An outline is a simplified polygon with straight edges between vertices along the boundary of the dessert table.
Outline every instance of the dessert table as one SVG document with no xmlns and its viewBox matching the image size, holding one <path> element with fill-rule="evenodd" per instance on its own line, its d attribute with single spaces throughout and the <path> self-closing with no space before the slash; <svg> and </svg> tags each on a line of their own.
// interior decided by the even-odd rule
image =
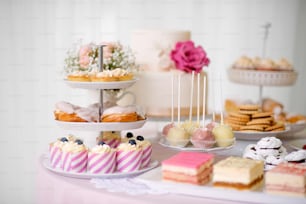
<svg viewBox="0 0 306 204">
<path fill-rule="evenodd" d="M 131 203 L 135 204 L 140 203 L 160 203 L 158 202 L 167 203 L 185 203 L 190 202 L 194 204 L 199 203 L 210 203 L 214 204 L 221 203 L 237 203 L 237 200 L 232 200 L 218 199 L 218 197 L 213 198 L 185 195 L 160 191 L 156 193 L 142 191 L 140 194 L 136 192 L 133 194 L 125 192 L 111 192 L 117 189 L 97 188 L 96 185 L 89 179 L 79 179 L 67 177 L 53 173 L 42 166 L 42 158 L 38 158 L 37 165 L 38 172 L 36 180 L 36 203 L 50 203 L 54 204 L 61 203 L 109 203 L 115 204 L 116 203 Z M 151 138 L 153 146 L 153 152 L 152 159 L 160 162 L 165 159 L 177 153 L 178 150 L 165 147 L 158 143 L 158 131 L 156 128 L 156 138 L 152 137 L 153 128 L 149 128 L 150 130 L 145 129 L 149 126 L 145 126 L 141 131 L 150 131 Z M 216 160 L 232 155 L 237 156 L 241 156 L 244 149 L 248 144 L 257 142 L 255 141 L 241 140 L 237 140 L 235 145 L 233 148 L 219 151 L 212 152 L 216 155 Z M 294 150 L 290 145 L 291 138 L 289 139 L 282 139 L 283 143 L 289 152 Z M 306 138 L 306 130 L 302 131 L 294 136 L 295 139 Z M 258 201 L 254 200 L 254 203 L 258 202 L 265 203 Z"/>
</svg>

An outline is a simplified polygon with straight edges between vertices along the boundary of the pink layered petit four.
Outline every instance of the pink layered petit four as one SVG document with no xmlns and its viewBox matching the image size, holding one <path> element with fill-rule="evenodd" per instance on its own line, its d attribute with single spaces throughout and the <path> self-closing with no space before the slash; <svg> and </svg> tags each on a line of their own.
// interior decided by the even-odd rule
<svg viewBox="0 0 306 204">
<path fill-rule="evenodd" d="M 192 152 L 180 152 L 172 157 L 163 161 L 162 164 L 162 174 L 163 180 L 168 180 L 178 182 L 190 183 L 192 184 L 201 185 L 206 183 L 210 180 L 212 172 L 212 166 L 214 158 L 214 155 L 206 153 Z"/>
<path fill-rule="evenodd" d="M 277 166 L 265 174 L 265 178 L 266 192 L 276 194 L 285 195 L 289 195 L 305 197 L 306 195 L 306 165 L 304 164 L 290 163 L 282 163 Z"/>
</svg>

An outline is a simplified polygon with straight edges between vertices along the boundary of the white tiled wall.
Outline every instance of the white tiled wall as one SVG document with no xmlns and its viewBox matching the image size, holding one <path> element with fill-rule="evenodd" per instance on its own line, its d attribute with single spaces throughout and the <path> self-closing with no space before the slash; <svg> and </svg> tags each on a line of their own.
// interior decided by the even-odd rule
<svg viewBox="0 0 306 204">
<path fill-rule="evenodd" d="M 193 40 L 205 48 L 211 60 L 209 72 L 214 74 L 215 82 L 221 75 L 223 92 L 223 97 L 231 97 L 258 100 L 258 87 L 234 84 L 228 81 L 225 71 L 235 59 L 243 54 L 251 56 L 261 55 L 263 31 L 261 26 L 267 22 L 272 23 L 267 49 L 268 56 L 275 58 L 285 57 L 292 61 L 299 73 L 299 77 L 296 85 L 289 87 L 270 87 L 264 88 L 264 96 L 269 96 L 282 102 L 287 110 L 306 114 L 306 96 L 304 88 L 306 77 L 306 56 L 306 1 L 300 0 L 161 0 L 87 0 L 1 0 L 0 5 L 0 65 L 1 69 L 0 80 L 1 97 L 0 102 L 1 133 L 0 140 L 1 159 L 6 165 L 0 169 L 1 184 L 1 191 L 5 196 L 0 197 L 0 203 L 12 203 L 19 198 L 31 204 L 34 194 L 32 180 L 28 179 L 36 173 L 33 158 L 46 150 L 48 143 L 61 135 L 61 130 L 55 125 L 52 114 L 55 102 L 65 100 L 82 105 L 86 105 L 92 102 L 87 91 L 71 89 L 64 84 L 62 80 L 63 60 L 67 49 L 81 37 L 84 42 L 95 41 L 119 40 L 124 43 L 129 44 L 131 30 L 143 28 L 187 29 L 191 31 Z M 16 190 L 22 194 L 18 197 L 14 196 Z"/>
</svg>

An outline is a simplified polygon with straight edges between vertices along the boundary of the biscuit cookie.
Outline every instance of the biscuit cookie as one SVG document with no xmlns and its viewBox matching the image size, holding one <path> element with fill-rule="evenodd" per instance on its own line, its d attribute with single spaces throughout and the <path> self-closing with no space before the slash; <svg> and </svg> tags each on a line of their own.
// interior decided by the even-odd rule
<svg viewBox="0 0 306 204">
<path fill-rule="evenodd" d="M 263 131 L 264 129 L 262 126 L 258 125 L 252 125 L 248 126 L 243 126 L 239 129 L 242 130 L 252 130 L 259 131 Z"/>
<path fill-rule="evenodd" d="M 228 124 L 230 127 L 231 125 L 232 130 L 235 131 L 239 131 L 241 126 L 242 125 L 239 125 L 231 123 L 225 123 Z"/>
<path fill-rule="evenodd" d="M 245 122 L 247 122 L 251 119 L 244 118 L 241 118 L 230 116 L 226 118 L 230 120 Z"/>
<path fill-rule="evenodd" d="M 240 132 L 246 132 L 250 133 L 257 132 L 261 132 L 263 131 L 255 130 L 241 130 L 240 128 Z"/>
<path fill-rule="evenodd" d="M 245 105 L 240 105 L 239 108 L 239 110 L 254 110 L 252 111 L 257 110 L 259 109 L 259 105 L 253 104 L 243 104 Z"/>
<path fill-rule="evenodd" d="M 242 126 L 246 125 L 247 122 L 241 121 L 231 120 L 227 119 L 226 118 L 225 123 L 229 124 L 233 124 Z"/>
<path fill-rule="evenodd" d="M 285 129 L 285 127 L 281 127 L 283 128 L 279 128 L 271 130 L 271 132 L 284 131 Z"/>
<path fill-rule="evenodd" d="M 258 110 L 239 110 L 239 112 L 240 114 L 251 115 L 258 113 Z"/>
<path fill-rule="evenodd" d="M 241 114 L 237 112 L 231 112 L 233 113 L 229 113 L 229 117 L 237 118 L 245 120 L 250 120 L 250 116 L 249 115 Z"/>
<path fill-rule="evenodd" d="M 248 122 L 247 121 L 247 125 L 260 125 L 258 124 L 263 125 L 270 125 L 271 123 L 271 121 L 270 120 L 262 119 L 255 119 L 253 120 L 252 120 Z"/>
<path fill-rule="evenodd" d="M 283 124 L 278 123 L 265 129 L 265 131 L 271 131 L 281 128 L 285 128 Z"/>
<path fill-rule="evenodd" d="M 271 112 L 259 112 L 254 114 L 253 113 L 252 118 L 257 118 L 272 117 L 273 115 L 273 113 Z"/>
</svg>

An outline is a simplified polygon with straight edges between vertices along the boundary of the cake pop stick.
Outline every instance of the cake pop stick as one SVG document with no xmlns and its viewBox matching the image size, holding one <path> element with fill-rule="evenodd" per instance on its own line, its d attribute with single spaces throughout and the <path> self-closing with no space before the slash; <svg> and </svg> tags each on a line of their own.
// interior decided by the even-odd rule
<svg viewBox="0 0 306 204">
<path fill-rule="evenodd" d="M 174 127 L 174 73 L 172 73 L 171 80 L 171 123 L 168 124 L 163 127 L 162 134 L 163 136 L 167 136 L 170 129 Z"/>
<path fill-rule="evenodd" d="M 180 124 L 180 105 L 181 107 L 180 102 L 181 102 L 180 99 L 181 95 L 180 97 L 181 94 L 180 92 L 181 90 L 181 74 L 179 74 L 178 77 L 178 108 L 177 106 L 178 111 L 177 109 L 178 115 L 178 127 Z"/>
<path fill-rule="evenodd" d="M 202 122 L 202 126 L 204 129 L 205 125 L 205 121 L 206 105 L 206 75 L 204 75 L 203 80 L 203 106 L 202 117 L 203 115 Z"/>
<path fill-rule="evenodd" d="M 192 121 L 192 114 L 193 100 L 194 83 L 194 71 L 192 71 L 191 82 L 191 90 L 190 94 L 191 92 L 190 97 L 190 104 L 189 117 L 189 121 Z"/>
<path fill-rule="evenodd" d="M 199 124 L 200 116 L 200 73 L 197 73 L 197 124 Z"/>
<path fill-rule="evenodd" d="M 174 121 L 174 72 L 171 77 L 171 123 L 175 122 Z"/>
<path fill-rule="evenodd" d="M 220 77 L 220 97 L 221 103 L 220 104 L 221 108 L 220 106 L 221 116 L 221 125 L 225 124 L 224 123 L 223 116 L 223 104 L 222 106 L 223 102 L 223 97 L 222 88 L 222 84 L 221 75 Z"/>
<path fill-rule="evenodd" d="M 215 108 L 216 110 L 215 101 L 215 89 L 214 91 L 215 83 L 214 73 L 213 71 L 211 72 L 212 76 L 212 77 L 210 78 L 214 80 L 211 80 L 211 86 L 212 94 L 212 105 L 213 103 L 212 107 L 213 109 L 212 116 L 212 122 L 215 122 Z"/>
</svg>

